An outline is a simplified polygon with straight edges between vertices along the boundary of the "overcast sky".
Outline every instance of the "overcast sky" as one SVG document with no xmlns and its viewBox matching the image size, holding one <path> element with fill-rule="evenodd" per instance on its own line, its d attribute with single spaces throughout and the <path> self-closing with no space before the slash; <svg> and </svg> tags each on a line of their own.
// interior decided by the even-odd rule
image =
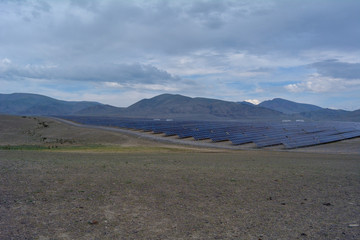
<svg viewBox="0 0 360 240">
<path fill-rule="evenodd" d="M 194 97 L 199 96 L 234 101 L 247 100 L 257 102 L 279 97 L 294 101 L 315 104 L 323 107 L 353 110 L 360 108 L 360 0 L 230 0 L 156 1 L 64 0 L 60 1 L 40 0 L 0 0 L 0 93 L 27 92 L 42 94 L 64 100 L 92 100 L 117 106 L 127 106 L 141 99 L 164 93 L 175 93 Z"/>
</svg>

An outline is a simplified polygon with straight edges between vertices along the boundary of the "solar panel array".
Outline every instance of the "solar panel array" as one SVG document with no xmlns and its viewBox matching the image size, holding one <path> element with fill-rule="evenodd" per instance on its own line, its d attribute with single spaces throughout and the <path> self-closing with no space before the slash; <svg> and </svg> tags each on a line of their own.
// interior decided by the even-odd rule
<svg viewBox="0 0 360 240">
<path fill-rule="evenodd" d="M 191 137 L 197 140 L 202 140 L 209 139 L 213 142 L 229 141 L 234 145 L 253 143 L 259 148 L 279 145 L 283 145 L 288 149 L 304 147 L 333 142 L 358 137 L 360 137 L 360 123 L 352 122 L 265 122 L 221 121 L 182 121 L 143 119 L 130 119 L 110 117 L 78 117 L 68 116 L 64 118 L 85 124 L 116 127 L 129 129 L 140 130 L 147 132 L 160 133 L 166 136 L 177 136 L 180 138 L 186 138 Z"/>
</svg>

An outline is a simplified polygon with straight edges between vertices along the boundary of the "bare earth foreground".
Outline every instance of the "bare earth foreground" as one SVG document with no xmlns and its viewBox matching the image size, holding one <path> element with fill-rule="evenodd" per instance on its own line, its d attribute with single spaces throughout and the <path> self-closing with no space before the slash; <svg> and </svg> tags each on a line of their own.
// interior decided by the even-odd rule
<svg viewBox="0 0 360 240">
<path fill-rule="evenodd" d="M 240 150 L 236 151 L 167 145 L 118 133 L 91 129 L 83 129 L 46 119 L 0 116 L 0 194 L 0 239 L 360 239 L 360 154 L 334 154 L 303 152 L 253 151 Z"/>
</svg>

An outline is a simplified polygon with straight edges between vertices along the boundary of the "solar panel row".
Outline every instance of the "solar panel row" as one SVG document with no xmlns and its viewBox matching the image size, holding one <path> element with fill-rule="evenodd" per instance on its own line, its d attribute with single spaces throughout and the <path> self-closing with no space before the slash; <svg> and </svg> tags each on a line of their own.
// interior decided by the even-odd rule
<svg viewBox="0 0 360 240">
<path fill-rule="evenodd" d="M 107 126 L 131 129 L 140 130 L 147 132 L 152 132 L 158 134 L 163 134 L 166 136 L 172 136 L 176 135 L 180 138 L 185 138 L 192 137 L 196 140 L 210 139 L 214 142 L 229 141 L 235 145 L 239 145 L 249 143 L 255 143 L 259 148 L 283 144 L 287 148 L 297 148 L 332 142 L 356 137 L 360 137 L 360 123 L 344 122 L 288 122 L 284 123 L 274 122 L 260 122 L 212 121 L 172 121 L 144 119 L 117 118 L 113 117 L 90 117 L 66 116 L 67 119 L 85 124 Z"/>
</svg>

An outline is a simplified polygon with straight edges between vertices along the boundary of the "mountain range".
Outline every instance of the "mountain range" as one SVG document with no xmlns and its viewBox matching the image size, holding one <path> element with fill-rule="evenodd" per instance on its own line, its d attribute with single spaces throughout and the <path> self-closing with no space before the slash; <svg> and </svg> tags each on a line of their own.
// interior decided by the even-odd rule
<svg viewBox="0 0 360 240">
<path fill-rule="evenodd" d="M 317 111 L 322 109 L 321 107 L 314 105 L 308 104 L 298 103 L 283 99 L 279 98 L 275 98 L 275 99 L 262 102 L 258 105 L 260 106 L 278 111 L 279 111 L 286 114 L 291 114 L 305 112 Z"/>
<path fill-rule="evenodd" d="M 46 96 L 34 94 L 22 93 L 16 93 L 12 94 L 0 94 L 0 113 L 15 115 L 55 115 L 59 114 L 64 115 L 70 115 L 75 114 L 83 109 L 93 106 L 97 106 L 102 104 L 95 102 L 80 102 L 64 101 L 51 98 Z"/>
<path fill-rule="evenodd" d="M 323 108 L 315 105 L 298 103 L 279 98 L 262 102 L 258 105 L 254 105 L 246 102 L 234 102 L 215 99 L 203 98 L 198 97 L 194 98 L 180 95 L 168 94 L 164 94 L 148 99 L 144 99 L 126 108 L 121 108 L 103 104 L 96 102 L 89 102 L 63 101 L 41 95 L 25 93 L 15 93 L 13 94 L 0 94 L 0 114 L 21 115 L 40 115 L 47 116 L 51 115 L 62 116 L 70 115 L 93 116 L 107 116 L 149 118 L 164 118 L 200 120 L 247 120 L 251 119 L 256 120 L 275 120 L 286 119 L 293 120 L 297 119 L 314 120 L 355 121 L 360 121 L 360 109 L 355 111 L 335 110 Z"/>
</svg>

